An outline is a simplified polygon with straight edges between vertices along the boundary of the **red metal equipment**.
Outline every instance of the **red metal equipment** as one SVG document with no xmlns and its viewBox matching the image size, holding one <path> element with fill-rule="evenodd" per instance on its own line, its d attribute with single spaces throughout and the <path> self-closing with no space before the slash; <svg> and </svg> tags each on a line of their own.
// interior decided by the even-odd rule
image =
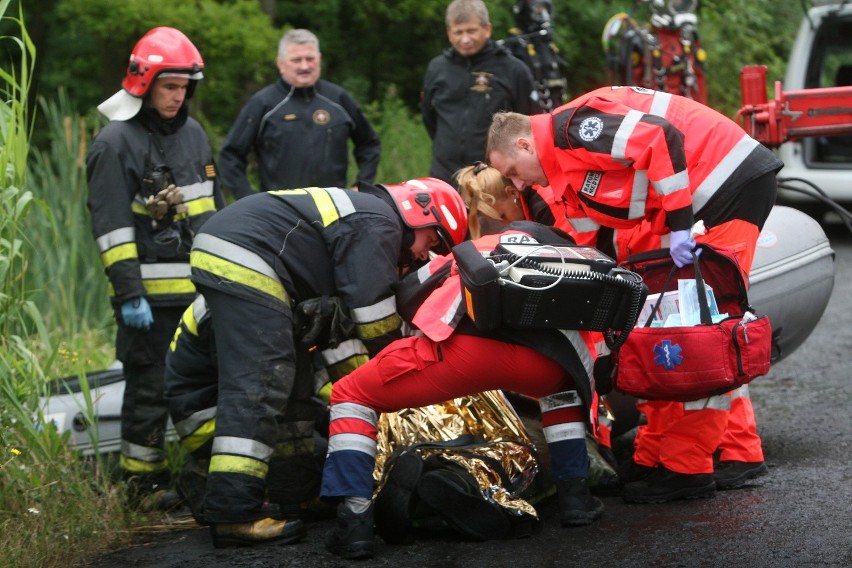
<svg viewBox="0 0 852 568">
<path fill-rule="evenodd" d="M 744 66 L 741 72 L 741 107 L 737 113 L 737 120 L 747 133 L 766 146 L 776 147 L 787 141 L 808 137 L 852 134 L 852 87 L 815 88 L 789 91 L 783 91 L 781 81 L 775 81 L 774 100 L 768 101 L 766 85 L 767 67 L 762 65 Z"/>
</svg>

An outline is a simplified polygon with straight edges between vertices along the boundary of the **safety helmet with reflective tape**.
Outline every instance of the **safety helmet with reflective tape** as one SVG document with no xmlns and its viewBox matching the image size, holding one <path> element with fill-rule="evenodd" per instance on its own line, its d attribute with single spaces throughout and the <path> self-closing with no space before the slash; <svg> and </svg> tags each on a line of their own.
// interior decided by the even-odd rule
<svg viewBox="0 0 852 568">
<path fill-rule="evenodd" d="M 195 81 L 203 78 L 204 62 L 198 50 L 185 34 L 175 28 L 167 27 L 158 27 L 149 31 L 138 41 L 131 54 L 125 77 L 120 91 L 99 105 L 99 110 L 112 120 L 126 120 L 136 115 L 142 105 L 142 99 L 156 79 L 160 77 L 181 77 L 191 80 L 186 97 L 190 98 L 194 90 Z"/>
<path fill-rule="evenodd" d="M 464 240 L 467 232 L 467 211 L 463 201 L 457 190 L 444 181 L 433 178 L 417 178 L 398 184 L 377 185 L 390 195 L 403 222 L 412 229 L 435 227 L 446 250 L 438 251 L 443 254 L 449 252 L 451 248 Z"/>
</svg>

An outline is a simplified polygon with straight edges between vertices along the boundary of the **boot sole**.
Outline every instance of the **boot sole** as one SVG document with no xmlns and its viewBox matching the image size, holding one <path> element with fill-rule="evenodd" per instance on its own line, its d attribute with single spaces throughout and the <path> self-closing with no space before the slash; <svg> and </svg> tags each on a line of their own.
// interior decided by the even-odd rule
<svg viewBox="0 0 852 568">
<path fill-rule="evenodd" d="M 353 560 L 366 559 L 373 558 L 375 545 L 373 542 L 362 541 L 353 543 L 345 547 L 326 546 L 326 549 L 331 553 L 342 558 Z"/>
<path fill-rule="evenodd" d="M 742 487 L 750 480 L 759 477 L 767 475 L 769 472 L 765 463 L 761 463 L 760 465 L 744 472 L 735 478 L 722 481 L 716 480 L 716 488 L 720 490 L 736 489 Z"/>
<path fill-rule="evenodd" d="M 709 498 L 715 497 L 715 493 L 716 489 L 715 482 L 714 482 L 702 488 L 692 488 L 675 491 L 667 494 L 660 495 L 640 496 L 622 495 L 624 501 L 629 503 L 650 504 L 663 503 L 678 500 L 689 500 Z"/>
<path fill-rule="evenodd" d="M 216 535 L 211 533 L 213 542 L 215 548 L 238 548 L 258 546 L 270 544 L 279 545 L 286 545 L 296 543 L 304 538 L 307 533 L 306 527 L 302 525 L 290 530 L 291 534 L 287 534 L 287 529 L 280 535 L 273 538 L 258 540 L 235 536 Z"/>
</svg>

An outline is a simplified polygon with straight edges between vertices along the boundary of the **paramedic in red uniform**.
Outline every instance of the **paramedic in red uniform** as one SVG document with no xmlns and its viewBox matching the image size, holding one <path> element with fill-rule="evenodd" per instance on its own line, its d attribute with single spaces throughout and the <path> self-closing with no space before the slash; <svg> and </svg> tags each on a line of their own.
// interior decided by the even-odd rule
<svg viewBox="0 0 852 568">
<path fill-rule="evenodd" d="M 331 398 L 328 453 L 323 472 L 321 498 L 338 503 L 338 524 L 325 543 L 330 552 L 348 558 L 368 558 L 374 554 L 372 496 L 374 488 L 372 473 L 375 466 L 378 413 L 430 405 L 454 398 L 497 389 L 506 389 L 538 397 L 559 505 L 560 524 L 565 527 L 588 525 L 602 516 L 604 507 L 601 501 L 590 494 L 587 482 L 589 462 L 584 438 L 592 393 L 592 371 L 601 333 L 565 330 L 499 327 L 492 331 L 480 331 L 468 316 L 453 255 L 438 257 L 401 281 L 398 296 L 400 313 L 424 334 L 395 341 L 374 358 L 334 384 Z M 572 244 L 570 239 L 540 224 L 521 221 L 502 232 L 472 241 L 477 251 L 489 253 L 501 242 Z"/>
<path fill-rule="evenodd" d="M 349 310 L 358 336 L 372 356 L 399 336 L 402 321 L 397 312 L 395 295 L 400 268 L 428 260 L 429 249 L 443 247 L 444 252 L 464 238 L 467 223 L 465 206 L 455 189 L 439 179 L 423 178 L 388 186 L 361 184 L 358 192 L 334 187 L 268 191 L 240 199 L 210 218 L 196 235 L 191 254 L 192 279 L 207 302 L 214 334 L 218 371 L 218 396 L 203 512 L 216 547 L 241 546 L 273 541 L 294 542 L 305 535 L 302 522 L 273 519 L 264 505 L 269 465 L 278 438 L 279 426 L 298 384 L 292 307 L 312 298 L 338 296 Z"/>
<path fill-rule="evenodd" d="M 486 154 L 490 164 L 521 188 L 530 184 L 549 185 L 567 201 L 569 207 L 583 211 L 594 223 L 614 229 L 630 229 L 645 221 L 650 232 L 661 235 L 678 267 L 690 263 L 695 241 L 733 248 L 746 282 L 759 232 L 775 201 L 776 173 L 783 165 L 774 154 L 748 135 L 734 122 L 706 106 L 681 96 L 635 87 L 606 87 L 587 93 L 546 115 L 530 117 L 512 113 L 496 113 L 490 130 Z M 649 427 L 637 443 L 635 459 L 647 476 L 625 486 L 623 495 L 626 501 L 642 503 L 711 496 L 717 487 L 734 487 L 766 471 L 752 407 L 744 389 L 688 403 L 657 401 L 643 403 L 640 408 L 648 416 Z M 691 231 L 697 220 L 703 221 L 707 233 L 693 237 Z M 721 449 L 721 461 L 714 470 L 713 452 Z"/>
</svg>

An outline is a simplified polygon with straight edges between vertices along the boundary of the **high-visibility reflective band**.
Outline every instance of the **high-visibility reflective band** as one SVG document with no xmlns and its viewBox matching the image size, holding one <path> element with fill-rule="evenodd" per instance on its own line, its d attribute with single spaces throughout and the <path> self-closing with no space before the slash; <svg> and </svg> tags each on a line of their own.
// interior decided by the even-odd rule
<svg viewBox="0 0 852 568">
<path fill-rule="evenodd" d="M 261 461 L 252 458 L 229 455 L 212 455 L 208 471 L 210 474 L 217 473 L 234 473 L 247 475 L 262 479 L 266 478 L 269 469 L 267 464 Z"/>
<path fill-rule="evenodd" d="M 743 398 L 750 398 L 750 394 L 749 389 L 747 384 L 745 384 L 731 391 L 730 390 L 730 394 L 732 399 Z"/>
<path fill-rule="evenodd" d="M 641 119 L 644 113 L 635 110 L 631 110 L 627 112 L 618 128 L 614 137 L 611 155 L 615 160 L 622 161 L 625 159 L 627 145 L 631 136 L 634 131 L 636 126 Z"/>
<path fill-rule="evenodd" d="M 195 288 L 190 279 L 191 269 L 189 263 L 159 263 L 141 264 L 140 269 L 143 282 L 147 294 L 154 295 L 179 294 L 190 294 L 195 292 Z"/>
<path fill-rule="evenodd" d="M 216 210 L 215 200 L 211 197 L 207 197 L 191 201 L 185 203 L 187 207 L 187 216 L 195 216 L 214 211 Z"/>
<path fill-rule="evenodd" d="M 227 280 L 239 283 L 269 295 L 284 303 L 289 304 L 289 296 L 284 287 L 277 278 L 274 279 L 253 270 L 199 250 L 192 250 L 190 261 L 193 267 L 213 273 Z"/>
<path fill-rule="evenodd" d="M 330 421 L 339 419 L 348 418 L 360 419 L 375 426 L 377 423 L 378 417 L 375 411 L 366 406 L 355 403 L 341 403 L 330 406 Z"/>
<path fill-rule="evenodd" d="M 542 413 L 550 412 L 558 409 L 581 406 L 584 405 L 576 390 L 557 393 L 540 398 L 539 401 L 540 408 Z"/>
<path fill-rule="evenodd" d="M 213 438 L 215 431 L 216 421 L 214 417 L 201 425 L 189 435 L 181 439 L 181 443 L 185 450 L 191 453 L 193 453 Z"/>
<path fill-rule="evenodd" d="M 600 226 L 598 223 L 587 217 L 580 217 L 578 218 L 568 218 L 568 222 L 576 232 L 583 233 L 599 230 Z"/>
<path fill-rule="evenodd" d="M 165 458 L 165 453 L 162 449 L 144 446 L 133 443 L 123 439 L 121 441 L 121 454 L 126 457 L 132 459 L 150 463 L 162 462 Z"/>
<path fill-rule="evenodd" d="M 702 182 L 692 196 L 693 206 L 693 212 L 699 211 L 715 193 L 716 191 L 747 158 L 759 143 L 745 133 L 738 142 L 716 166 Z"/>
<path fill-rule="evenodd" d="M 151 212 L 147 208 L 142 198 L 137 195 L 137 198 L 133 201 L 131 205 L 131 209 L 133 213 L 151 217 Z"/>
<path fill-rule="evenodd" d="M 380 320 L 396 313 L 396 296 L 389 296 L 389 297 L 369 306 L 357 308 L 351 310 L 352 319 L 357 323 L 366 323 Z"/>
<path fill-rule="evenodd" d="M 338 188 L 325 188 L 311 187 L 309 188 L 290 190 L 278 190 L 269 192 L 270 194 L 282 197 L 289 195 L 300 194 L 306 194 L 311 196 L 320 215 L 322 224 L 325 227 L 335 222 L 340 218 L 355 212 L 355 209 L 348 195 L 342 190 Z"/>
<path fill-rule="evenodd" d="M 217 454 L 230 454 L 246 456 L 262 461 L 267 462 L 272 453 L 273 449 L 269 446 L 261 442 L 247 438 L 234 437 L 230 436 L 217 436 L 214 440 L 212 449 L 212 453 Z"/>
<path fill-rule="evenodd" d="M 649 110 L 648 114 L 650 114 L 661 117 L 665 117 L 670 103 L 672 99 L 672 94 L 670 93 L 658 91 L 654 93 L 652 104 Z"/>
<path fill-rule="evenodd" d="M 96 241 L 98 248 L 101 253 L 104 253 L 117 246 L 126 244 L 135 243 L 135 228 L 131 227 L 123 227 L 109 232 L 97 238 Z"/>
<path fill-rule="evenodd" d="M 727 395 L 723 394 L 697 400 L 693 401 L 684 402 L 683 407 L 685 411 L 710 410 L 714 410 L 729 411 L 731 404 L 731 397 Z"/>
<path fill-rule="evenodd" d="M 585 439 L 585 425 L 581 422 L 572 422 L 553 425 L 542 428 L 543 433 L 547 443 L 553 443 L 568 440 Z"/>
<path fill-rule="evenodd" d="M 120 261 L 132 259 L 138 259 L 138 251 L 136 243 L 134 242 L 115 247 L 101 254 L 101 260 L 104 267 L 108 268 L 115 263 Z"/>
<path fill-rule="evenodd" d="M 142 474 L 158 473 L 167 469 L 167 464 L 165 460 L 157 462 L 146 462 L 121 455 L 119 461 L 120 468 L 127 472 Z"/>
<path fill-rule="evenodd" d="M 661 180 L 657 180 L 652 182 L 655 189 L 660 195 L 668 195 L 685 188 L 689 187 L 689 178 L 687 170 L 683 170 Z"/>
<path fill-rule="evenodd" d="M 214 193 L 214 183 L 210 180 L 200 182 L 181 187 L 181 191 L 184 197 L 183 202 L 187 204 L 191 201 L 207 197 L 212 197 Z"/>
<path fill-rule="evenodd" d="M 359 367 L 365 364 L 369 361 L 369 356 L 365 354 L 366 355 L 354 355 L 348 359 L 339 362 L 329 366 L 326 370 L 329 380 L 336 381 L 349 374 Z"/>
<path fill-rule="evenodd" d="M 202 233 L 195 238 L 192 252 L 203 251 L 211 254 L 224 260 L 259 273 L 273 280 L 279 281 L 277 273 L 264 259 L 254 252 L 213 235 Z"/>
<path fill-rule="evenodd" d="M 317 396 L 327 404 L 330 400 L 333 388 L 332 382 L 326 382 L 317 392 Z"/>
<path fill-rule="evenodd" d="M 588 377 L 592 377 L 593 375 L 594 360 L 583 338 L 578 331 L 572 330 L 559 330 L 569 341 L 574 348 Z"/>
<path fill-rule="evenodd" d="M 198 323 L 208 312 L 206 301 L 203 296 L 199 294 L 183 314 L 182 319 L 185 326 L 193 335 L 198 336 Z"/>
<path fill-rule="evenodd" d="M 429 264 L 426 264 L 418 269 L 416 272 L 418 282 L 422 284 L 427 281 L 430 276 L 432 275 Z"/>
<path fill-rule="evenodd" d="M 346 450 L 357 451 L 371 456 L 375 459 L 377 448 L 377 442 L 370 437 L 352 433 L 345 433 L 333 435 L 329 438 L 328 451 L 329 454 L 337 451 Z"/>
<path fill-rule="evenodd" d="M 184 438 L 190 435 L 216 416 L 217 407 L 213 406 L 195 412 L 188 417 L 181 420 L 174 424 L 176 432 L 180 438 Z"/>
<path fill-rule="evenodd" d="M 400 328 L 402 324 L 402 319 L 397 313 L 382 320 L 366 324 L 356 324 L 359 337 L 365 340 L 368 340 L 383 336 Z"/>
<path fill-rule="evenodd" d="M 635 170 L 633 180 L 630 203 L 628 213 L 628 219 L 635 219 L 644 217 L 647 199 L 648 187 L 648 182 L 647 171 L 643 170 Z"/>
<path fill-rule="evenodd" d="M 356 339 L 350 339 L 340 343 L 337 347 L 325 349 L 319 353 L 325 366 L 332 365 L 345 360 L 353 356 L 362 354 L 367 356 L 368 352 L 362 341 Z"/>
</svg>

